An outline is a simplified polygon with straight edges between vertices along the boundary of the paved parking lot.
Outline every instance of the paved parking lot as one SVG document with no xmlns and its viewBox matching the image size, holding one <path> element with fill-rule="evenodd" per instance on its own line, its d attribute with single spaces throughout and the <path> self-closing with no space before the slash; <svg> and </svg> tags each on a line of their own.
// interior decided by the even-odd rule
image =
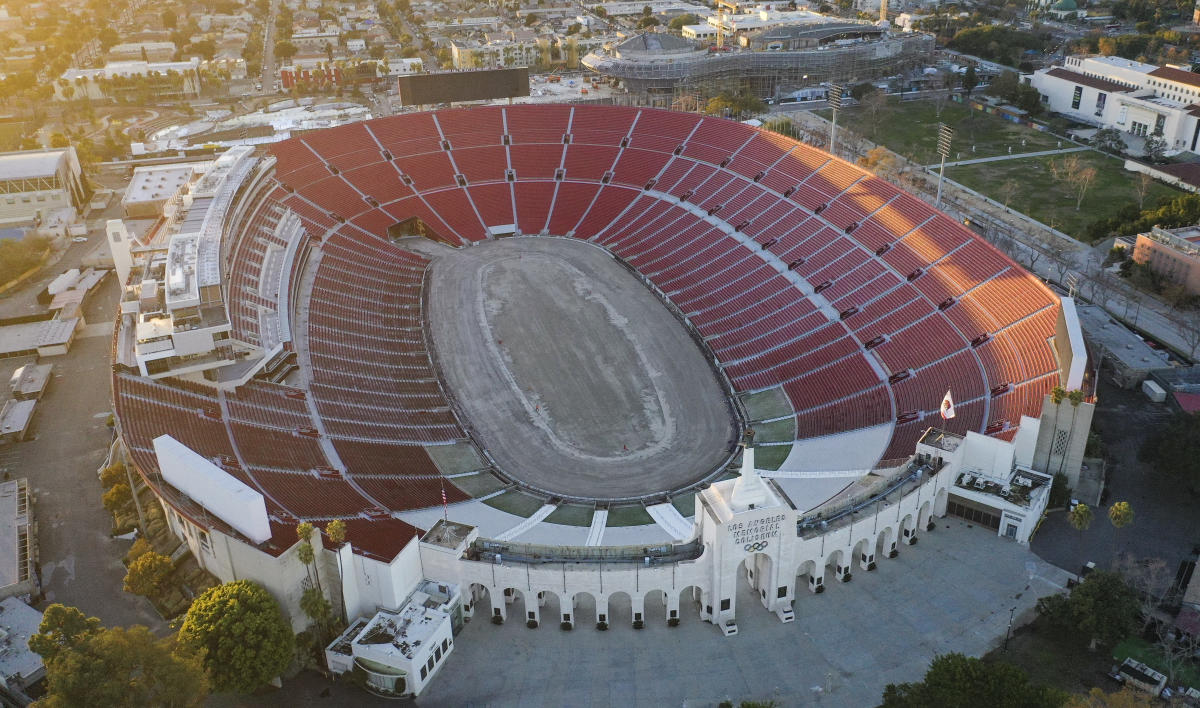
<svg viewBox="0 0 1200 708">
<path fill-rule="evenodd" d="M 549 624 L 532 631 L 517 621 L 498 626 L 477 619 L 466 625 L 440 674 L 417 703 L 428 706 L 714 706 L 722 700 L 772 699 L 782 706 L 876 706 L 887 683 L 920 680 L 934 655 L 956 651 L 978 656 L 1002 643 L 1013 607 L 1019 624 L 1040 596 L 1060 591 L 1067 574 L 1045 563 L 1023 547 L 949 517 L 896 559 L 884 560 L 875 572 L 856 570 L 851 584 L 835 584 L 820 596 L 801 591 L 795 604 L 797 621 L 785 625 L 761 608 L 744 582 L 738 600 L 739 635 L 727 638 L 684 606 L 680 627 L 667 628 L 659 610 L 649 608 L 646 629 L 633 630 L 627 610 L 615 612 L 613 627 L 604 633 L 582 624 L 569 633 Z M 255 699 L 224 698 L 219 705 L 285 705 L 289 706 L 394 705 L 368 696 L 344 683 L 329 684 L 312 673 L 288 681 L 281 692 Z"/>
<path fill-rule="evenodd" d="M 39 607 L 54 602 L 75 606 L 109 624 L 143 624 L 159 631 L 165 625 L 145 599 L 122 591 L 124 568 L 120 559 L 131 543 L 110 537 L 111 518 L 101 505 L 101 489 L 95 473 L 106 455 L 112 432 L 105 424 L 110 410 L 109 354 L 112 343 L 103 326 L 81 333 L 67 355 L 43 359 L 55 366 L 48 390 L 34 414 L 32 439 L 0 449 L 0 472 L 28 478 L 34 497 L 40 555 L 40 571 L 45 600 Z M 117 289 L 114 278 L 107 279 L 84 313 L 90 322 L 103 323 L 115 306 Z M 26 360 L 0 360 L 0 377 L 7 382 L 7 375 Z"/>
</svg>

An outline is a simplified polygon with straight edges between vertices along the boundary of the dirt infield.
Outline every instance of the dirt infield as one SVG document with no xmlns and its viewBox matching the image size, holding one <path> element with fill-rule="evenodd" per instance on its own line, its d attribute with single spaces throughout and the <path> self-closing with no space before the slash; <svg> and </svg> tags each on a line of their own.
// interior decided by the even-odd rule
<svg viewBox="0 0 1200 708">
<path fill-rule="evenodd" d="M 503 472 L 534 489 L 553 495 L 604 500 L 640 497 L 676 489 L 708 477 L 724 460 L 737 435 L 732 409 L 703 352 L 661 301 L 607 253 L 589 244 L 557 238 L 514 238 L 441 253 L 433 259 L 426 308 L 436 356 L 445 381 L 474 435 Z"/>
</svg>

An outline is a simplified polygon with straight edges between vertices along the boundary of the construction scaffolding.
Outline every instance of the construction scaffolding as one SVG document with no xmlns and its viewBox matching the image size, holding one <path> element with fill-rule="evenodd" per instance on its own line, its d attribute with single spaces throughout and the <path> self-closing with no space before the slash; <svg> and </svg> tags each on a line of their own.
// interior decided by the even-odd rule
<svg viewBox="0 0 1200 708">
<path fill-rule="evenodd" d="M 788 92 L 828 82 L 851 84 L 898 74 L 925 66 L 933 59 L 934 39 L 931 35 L 912 33 L 843 44 L 827 44 L 816 48 L 796 51 L 756 51 L 750 50 L 710 51 L 706 48 L 691 51 L 641 52 L 622 52 L 612 49 L 587 55 L 581 63 L 590 71 L 621 81 L 630 94 L 659 97 L 664 103 L 681 107 L 703 103 L 722 92 L 748 92 L 760 98 L 776 97 Z"/>
</svg>

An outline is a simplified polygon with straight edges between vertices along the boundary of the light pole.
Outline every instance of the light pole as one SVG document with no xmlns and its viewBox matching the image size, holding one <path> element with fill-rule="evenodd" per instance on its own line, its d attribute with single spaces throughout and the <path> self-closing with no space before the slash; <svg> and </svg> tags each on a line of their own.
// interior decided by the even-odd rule
<svg viewBox="0 0 1200 708">
<path fill-rule="evenodd" d="M 935 202 L 935 208 L 940 208 L 940 204 L 943 186 L 945 162 L 951 150 L 951 145 L 954 131 L 952 127 L 944 123 L 939 123 L 937 150 L 941 157 L 937 194 Z"/>
<path fill-rule="evenodd" d="M 1016 607 L 1010 608 L 1010 616 L 1006 632 L 1006 635 L 1003 648 L 1003 651 L 1007 651 L 1012 628 L 1015 611 Z"/>
<path fill-rule="evenodd" d="M 843 92 L 843 86 L 840 84 L 832 84 L 829 90 L 828 97 L 828 102 L 832 109 L 832 122 L 830 136 L 830 153 L 836 156 L 836 142 L 837 122 L 838 112 L 842 108 Z"/>
</svg>

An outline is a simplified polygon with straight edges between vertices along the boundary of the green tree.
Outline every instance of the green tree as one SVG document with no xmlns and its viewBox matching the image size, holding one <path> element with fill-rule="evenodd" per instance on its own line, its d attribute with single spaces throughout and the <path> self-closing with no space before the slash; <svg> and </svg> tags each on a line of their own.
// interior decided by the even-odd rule
<svg viewBox="0 0 1200 708">
<path fill-rule="evenodd" d="M 69 146 L 70 142 L 66 135 L 60 132 L 55 132 L 51 134 L 50 141 L 50 147 L 55 148 L 61 148 Z"/>
<path fill-rule="evenodd" d="M 124 591 L 130 593 L 148 597 L 157 592 L 161 584 L 171 572 L 173 568 L 170 558 L 160 553 L 152 551 L 141 554 L 129 564 L 124 581 Z"/>
<path fill-rule="evenodd" d="M 637 24 L 637 27 L 642 29 L 650 27 L 658 26 L 661 24 L 658 18 L 651 16 L 645 16 L 640 19 Z"/>
<path fill-rule="evenodd" d="M 1113 557 L 1116 558 L 1115 547 L 1117 544 L 1117 535 L 1121 529 L 1132 524 L 1134 520 L 1134 513 L 1130 504 L 1126 501 L 1121 501 L 1111 505 L 1108 511 L 1108 517 L 1111 523 L 1114 528 L 1113 541 L 1114 548 Z"/>
<path fill-rule="evenodd" d="M 199 656 L 189 648 L 180 646 L 171 638 L 157 639 L 145 626 L 135 626 L 128 629 L 118 627 L 103 629 L 86 637 L 75 646 L 62 651 L 46 664 L 46 694 L 36 705 L 45 708 L 71 708 L 77 706 L 96 708 L 133 708 L 143 706 L 160 706 L 164 708 L 183 708 L 200 705 L 209 692 L 209 683 Z"/>
<path fill-rule="evenodd" d="M 1104 128 L 1097 131 L 1091 139 L 1091 144 L 1097 149 L 1112 154 L 1118 155 L 1125 151 L 1125 144 L 1120 130 L 1116 128 Z"/>
<path fill-rule="evenodd" d="M 1143 150 L 1148 161 L 1152 163 L 1161 163 L 1165 158 L 1165 152 L 1167 148 L 1167 144 L 1161 135 L 1155 134 L 1146 137 L 1145 140 Z"/>
<path fill-rule="evenodd" d="M 524 25 L 527 27 L 531 27 L 541 21 L 541 18 L 535 13 L 531 13 L 527 15 L 524 21 Z"/>
<path fill-rule="evenodd" d="M 117 462 L 103 469 L 100 474 L 100 480 L 102 485 L 105 489 L 109 489 L 119 483 L 127 480 L 125 467 L 123 463 Z"/>
<path fill-rule="evenodd" d="M 46 662 L 52 661 L 61 651 L 74 648 L 90 636 L 102 630 L 101 622 L 98 618 L 88 617 L 77 608 L 55 603 L 47 607 L 43 615 L 38 632 L 31 636 L 28 642 L 29 649 L 42 656 Z"/>
<path fill-rule="evenodd" d="M 274 49 L 274 54 L 277 59 L 285 61 L 291 58 L 297 53 L 297 49 L 294 44 L 287 40 L 281 40 L 276 42 Z"/>
<path fill-rule="evenodd" d="M 1111 646 L 1136 630 L 1139 607 L 1136 595 L 1125 583 L 1118 573 L 1107 571 L 1093 571 L 1067 595 L 1060 594 L 1041 598 L 1037 603 L 1038 612 L 1060 630 L 1075 633 L 1088 640 L 1089 650 L 1095 650 L 1098 645 Z"/>
<path fill-rule="evenodd" d="M 968 98 L 979 83 L 979 80 L 974 66 L 972 65 L 967 68 L 963 76 L 962 82 L 962 86 Z"/>
<path fill-rule="evenodd" d="M 346 535 L 347 531 L 345 522 L 339 519 L 335 519 L 328 523 L 325 530 L 332 543 L 339 546 L 346 541 Z"/>
<path fill-rule="evenodd" d="M 699 24 L 699 18 L 695 15 L 690 13 L 686 13 L 676 17 L 669 21 L 668 28 L 674 31 L 681 31 L 685 25 Z"/>
<path fill-rule="evenodd" d="M 204 651 L 204 662 L 215 687 L 220 691 L 251 692 L 280 674 L 287 666 L 293 654 L 294 636 L 276 601 L 262 586 L 247 580 L 221 584 L 208 590 L 194 601 L 179 631 L 180 642 Z"/>
<path fill-rule="evenodd" d="M 122 483 L 118 483 L 113 486 L 103 495 L 102 500 L 103 505 L 110 513 L 115 514 L 132 500 L 132 493 L 128 484 Z"/>
<path fill-rule="evenodd" d="M 1090 528 L 1094 518 L 1092 510 L 1085 504 L 1079 503 L 1068 512 L 1068 520 L 1070 524 L 1078 533 L 1078 543 L 1079 553 L 1082 554 L 1082 544 L 1083 532 Z"/>
<path fill-rule="evenodd" d="M 331 603 L 324 596 L 320 590 L 311 586 L 302 593 L 300 604 L 302 611 L 321 628 L 327 627 L 333 619 L 333 609 Z"/>
<path fill-rule="evenodd" d="M 882 708 L 977 708 L 982 705 L 991 708 L 1057 708 L 1064 705 L 1069 696 L 1053 688 L 1030 683 L 1028 675 L 1019 667 L 1004 663 L 986 663 L 976 658 L 954 653 L 935 657 L 922 682 L 887 685 L 883 694 Z"/>
</svg>

